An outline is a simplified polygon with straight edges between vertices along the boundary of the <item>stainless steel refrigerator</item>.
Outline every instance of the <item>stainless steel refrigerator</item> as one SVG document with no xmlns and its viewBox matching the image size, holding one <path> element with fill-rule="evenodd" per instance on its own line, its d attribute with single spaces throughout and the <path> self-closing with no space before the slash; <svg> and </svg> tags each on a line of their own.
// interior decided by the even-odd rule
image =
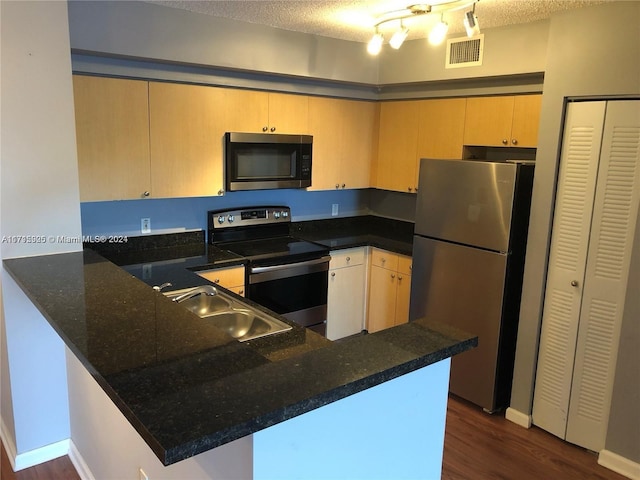
<svg viewBox="0 0 640 480">
<path fill-rule="evenodd" d="M 512 379 L 534 166 L 531 162 L 495 162 L 468 160 L 445 160 L 421 159 L 414 237 L 410 313 L 410 320 L 427 317 L 478 335 L 478 347 L 453 357 L 449 391 L 480 406 L 486 411 L 492 412 L 508 406 Z"/>
</svg>

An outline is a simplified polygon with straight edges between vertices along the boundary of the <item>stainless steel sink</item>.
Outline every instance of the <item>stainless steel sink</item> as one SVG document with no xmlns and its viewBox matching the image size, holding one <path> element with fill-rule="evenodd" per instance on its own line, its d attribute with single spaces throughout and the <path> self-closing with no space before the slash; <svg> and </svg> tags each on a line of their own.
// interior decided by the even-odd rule
<svg viewBox="0 0 640 480">
<path fill-rule="evenodd" d="M 178 303 L 202 318 L 212 322 L 216 326 L 240 341 L 246 341 L 290 330 L 291 326 L 236 299 L 214 287 L 208 285 L 203 287 L 197 287 L 163 293 L 167 298 L 178 301 Z"/>
</svg>

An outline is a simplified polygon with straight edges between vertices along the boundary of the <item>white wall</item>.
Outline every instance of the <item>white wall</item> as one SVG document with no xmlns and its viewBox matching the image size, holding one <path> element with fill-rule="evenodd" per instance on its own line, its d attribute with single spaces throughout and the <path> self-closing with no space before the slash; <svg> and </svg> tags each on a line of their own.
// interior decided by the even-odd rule
<svg viewBox="0 0 640 480">
<path fill-rule="evenodd" d="M 60 1 L 27 2 L 3 0 L 0 4 L 1 34 L 1 134 L 0 233 L 5 240 L 0 246 L 2 259 L 77 250 L 79 245 L 54 242 L 49 237 L 81 235 L 80 216 L 67 5 Z M 2 351 L 2 405 L 1 410 L 4 440 L 15 447 L 15 454 L 20 458 L 38 448 L 67 439 L 69 435 L 66 378 L 62 342 L 43 318 L 2 269 L 3 330 L 6 336 L 7 349 Z M 45 242 L 35 242 L 22 236 L 45 236 Z"/>
</svg>

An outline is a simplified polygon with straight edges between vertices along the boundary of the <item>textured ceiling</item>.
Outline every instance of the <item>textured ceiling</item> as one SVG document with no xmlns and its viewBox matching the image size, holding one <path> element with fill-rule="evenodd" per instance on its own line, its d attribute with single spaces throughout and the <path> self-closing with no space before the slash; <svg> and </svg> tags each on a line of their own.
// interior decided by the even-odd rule
<svg viewBox="0 0 640 480">
<path fill-rule="evenodd" d="M 219 17 L 227 18 L 294 31 L 352 41 L 366 42 L 370 39 L 376 19 L 384 13 L 405 8 L 416 3 L 428 3 L 435 5 L 447 0 L 434 0 L 430 2 L 423 2 L 408 0 L 281 0 L 277 1 L 259 0 L 150 0 L 148 2 Z M 481 29 L 536 21 L 548 18 L 553 12 L 574 9 L 615 0 L 480 0 L 476 6 L 476 13 Z M 431 14 L 407 20 L 405 24 L 410 30 L 409 39 L 422 38 L 426 37 L 426 31 L 439 20 L 440 14 Z M 462 21 L 463 12 L 468 8 L 445 14 L 444 18 L 450 25 L 449 34 L 463 32 Z M 391 22 L 388 26 L 392 30 L 398 27 L 398 22 Z M 386 27 L 381 30 L 385 33 Z"/>
</svg>

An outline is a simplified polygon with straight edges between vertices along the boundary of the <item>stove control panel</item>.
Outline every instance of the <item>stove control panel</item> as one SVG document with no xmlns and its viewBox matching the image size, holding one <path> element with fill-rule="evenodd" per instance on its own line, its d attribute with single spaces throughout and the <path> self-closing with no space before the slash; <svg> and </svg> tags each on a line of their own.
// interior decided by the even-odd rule
<svg viewBox="0 0 640 480">
<path fill-rule="evenodd" d="M 290 208 L 285 206 L 263 206 L 259 207 L 241 208 L 239 209 L 208 211 L 208 226 L 210 230 L 234 228 L 251 227 L 262 225 L 271 225 L 281 223 L 290 223 Z"/>
</svg>

